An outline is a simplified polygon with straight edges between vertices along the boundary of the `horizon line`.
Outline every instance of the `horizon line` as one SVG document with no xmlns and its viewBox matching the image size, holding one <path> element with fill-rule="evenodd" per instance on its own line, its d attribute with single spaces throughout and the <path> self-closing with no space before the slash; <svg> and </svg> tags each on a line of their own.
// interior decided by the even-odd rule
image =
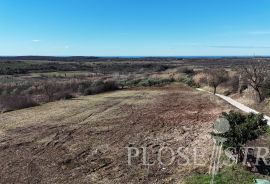
<svg viewBox="0 0 270 184">
<path fill-rule="evenodd" d="M 0 57 L 100 57 L 98 58 L 107 57 L 124 57 L 128 58 L 137 57 L 174 57 L 178 58 L 183 57 L 256 57 L 270 57 L 270 55 L 167 55 L 169 56 L 163 55 L 133 55 L 135 56 L 129 55 L 111 55 L 113 56 L 105 55 L 0 55 Z"/>
</svg>

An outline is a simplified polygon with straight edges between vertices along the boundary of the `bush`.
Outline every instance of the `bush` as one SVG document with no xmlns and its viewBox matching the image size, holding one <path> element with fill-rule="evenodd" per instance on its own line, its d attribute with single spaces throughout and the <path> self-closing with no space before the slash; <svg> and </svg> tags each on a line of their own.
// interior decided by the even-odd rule
<svg viewBox="0 0 270 184">
<path fill-rule="evenodd" d="M 238 91 L 239 89 L 239 84 L 240 86 L 239 81 L 239 76 L 235 76 L 237 75 L 230 77 L 229 81 L 229 85 L 232 89 L 233 94 L 234 93 Z"/>
<path fill-rule="evenodd" d="M 84 95 L 92 95 L 100 93 L 109 91 L 113 91 L 119 89 L 119 88 L 116 82 L 114 81 L 107 81 L 105 82 L 101 81 L 98 81 L 94 82 L 91 86 L 84 90 Z"/>
<path fill-rule="evenodd" d="M 84 94 L 85 90 L 89 88 L 90 86 L 91 88 L 92 82 L 90 81 L 86 81 L 81 83 L 78 85 L 78 87 L 77 91 L 82 94 Z M 75 88 L 74 86 L 73 88 Z"/>
<path fill-rule="evenodd" d="M 153 86 L 158 82 L 154 80 L 156 79 L 143 79 L 145 80 L 141 80 L 138 84 L 138 86 L 148 87 L 149 86 Z"/>
<path fill-rule="evenodd" d="M 125 82 L 126 86 L 129 87 L 133 87 L 138 86 L 138 84 L 143 80 L 141 79 L 136 79 L 132 80 L 129 80 Z"/>
<path fill-rule="evenodd" d="M 74 95 L 70 94 L 72 93 L 68 91 L 61 91 L 59 92 L 54 95 L 54 99 L 52 100 L 66 100 L 74 98 Z"/>
<path fill-rule="evenodd" d="M 114 81 L 107 81 L 103 83 L 103 90 L 106 91 L 113 91 L 119 89 L 119 88 L 118 84 Z"/>
<path fill-rule="evenodd" d="M 53 82 L 46 82 L 43 86 L 43 94 L 47 97 L 47 101 L 49 102 L 54 101 L 58 98 L 56 98 L 56 94 L 63 89 L 63 86 L 60 84 Z"/>
<path fill-rule="evenodd" d="M 199 87 L 199 85 L 195 83 L 195 81 L 188 75 L 185 74 L 180 77 L 180 81 L 186 84 L 191 87 Z"/>
<path fill-rule="evenodd" d="M 197 74 L 193 76 L 193 79 L 196 84 L 205 85 L 207 85 L 208 84 L 207 79 L 207 74 L 202 72 L 198 73 Z"/>
<path fill-rule="evenodd" d="M 157 79 L 152 78 L 149 78 L 142 80 L 136 85 L 146 87 L 156 86 L 160 86 L 171 83 L 172 82 L 174 82 L 174 79 L 172 78 L 168 79 L 164 78 L 166 79 L 156 78 Z"/>
<path fill-rule="evenodd" d="M 188 67 L 183 67 L 185 68 L 180 68 L 178 71 L 178 72 L 183 73 L 189 75 L 193 75 L 194 74 L 194 70 L 193 69 Z"/>
<path fill-rule="evenodd" d="M 5 111 L 11 111 L 20 109 L 25 108 L 36 106 L 38 105 L 30 96 L 24 95 L 4 95 L 6 96 L 1 96 L 0 98 L 1 104 L 0 102 L 1 109 L 3 109 Z"/>
<path fill-rule="evenodd" d="M 263 94 L 264 94 L 266 98 L 270 97 L 270 79 L 268 78 L 264 85 L 262 91 L 263 89 Z"/>
<path fill-rule="evenodd" d="M 237 112 L 232 111 L 229 113 L 223 113 L 222 116 L 224 118 L 228 121 L 230 128 L 227 132 L 223 133 L 214 133 L 213 131 L 212 135 L 215 136 L 221 137 L 227 139 L 224 143 L 224 148 L 235 148 L 235 152 L 238 156 L 237 160 L 242 161 L 241 149 L 243 145 L 247 143 L 249 141 L 256 140 L 260 136 L 266 133 L 268 127 L 267 122 L 262 114 L 255 114 L 251 113 L 247 115 L 242 114 Z"/>
<path fill-rule="evenodd" d="M 227 91 L 224 91 L 224 95 L 227 96 L 231 95 L 233 93 L 229 90 L 225 90 Z"/>
</svg>

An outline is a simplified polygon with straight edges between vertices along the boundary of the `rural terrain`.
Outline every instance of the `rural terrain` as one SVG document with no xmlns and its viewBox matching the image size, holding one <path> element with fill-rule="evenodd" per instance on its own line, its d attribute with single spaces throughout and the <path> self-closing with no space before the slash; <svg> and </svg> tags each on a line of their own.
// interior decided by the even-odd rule
<svg viewBox="0 0 270 184">
<path fill-rule="evenodd" d="M 214 121 L 221 116 L 222 112 L 239 111 L 228 103 L 212 94 L 195 89 L 199 88 L 224 94 L 269 115 L 269 106 L 268 79 L 264 79 L 265 85 L 258 91 L 265 90 L 259 101 L 255 91 L 250 88 L 248 78 L 242 81 L 243 75 L 239 75 L 238 69 L 247 65 L 251 62 L 255 63 L 253 58 L 196 58 L 192 59 L 180 58 L 112 58 L 82 57 L 0 57 L 0 112 L 0 179 L 0 183 L 158 183 L 199 183 L 209 183 L 209 178 L 201 180 L 188 180 L 189 176 L 208 177 L 212 151 L 214 143 L 211 136 Z M 175 161 L 171 164 L 160 165 L 156 162 L 159 149 L 167 146 L 176 152 L 178 148 L 182 148 L 182 153 L 188 156 L 189 163 L 183 166 L 185 160 L 177 152 Z M 255 178 L 268 178 L 268 174 L 250 174 L 241 167 L 228 171 L 224 167 L 226 173 L 230 173 L 230 179 L 235 179 L 233 183 L 243 183 L 243 178 L 249 181 Z M 268 134 L 247 143 L 250 145 L 258 145 L 267 146 L 270 142 L 270 130 Z M 140 154 L 131 160 L 132 164 L 128 165 L 128 150 L 132 147 L 140 148 Z M 163 153 L 162 158 L 164 163 L 170 163 L 172 153 L 168 150 Z M 143 157 L 142 146 L 147 149 L 147 163 L 152 164 L 148 166 L 143 163 Z M 270 62 L 268 58 L 255 58 L 262 64 L 267 68 Z M 193 164 L 200 162 L 204 164 Z M 235 176 L 240 173 L 239 178 Z M 197 150 L 193 148 L 202 148 Z"/>
<path fill-rule="evenodd" d="M 197 91 L 182 85 L 175 84 L 161 88 L 148 89 L 128 90 L 78 98 L 70 100 L 49 103 L 41 106 L 2 114 L 0 118 L 1 136 L 0 149 L 1 183 L 121 183 L 167 183 L 179 181 L 193 172 L 207 173 L 208 167 L 199 168 L 191 165 L 184 167 L 174 165 L 164 168 L 157 165 L 148 168 L 142 164 L 140 159 L 136 159 L 131 167 L 127 165 L 127 149 L 128 145 L 150 147 L 157 150 L 160 146 L 169 146 L 173 148 L 184 147 L 184 152 L 192 158 L 193 147 L 198 146 L 205 149 L 201 150 L 205 155 L 201 160 L 203 162 L 210 159 L 212 141 L 209 135 L 213 121 L 217 118 L 222 111 L 233 110 L 230 106 L 217 98 Z M 154 160 L 155 153 L 148 158 Z"/>
</svg>

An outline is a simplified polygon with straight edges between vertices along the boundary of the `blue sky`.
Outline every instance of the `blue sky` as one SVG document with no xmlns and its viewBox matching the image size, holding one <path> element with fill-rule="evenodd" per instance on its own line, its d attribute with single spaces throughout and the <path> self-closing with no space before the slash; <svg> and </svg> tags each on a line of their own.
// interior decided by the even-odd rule
<svg viewBox="0 0 270 184">
<path fill-rule="evenodd" d="M 270 55 L 270 0 L 265 0 L 0 0 L 0 55 L 49 55 L 66 56 L 70 55 L 107 56 L 186 56 L 251 55 Z"/>
</svg>

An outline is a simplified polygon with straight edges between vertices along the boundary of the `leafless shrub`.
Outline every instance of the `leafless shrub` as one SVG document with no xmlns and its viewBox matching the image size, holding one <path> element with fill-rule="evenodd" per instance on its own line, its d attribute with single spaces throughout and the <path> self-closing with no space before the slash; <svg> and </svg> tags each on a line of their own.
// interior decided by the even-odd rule
<svg viewBox="0 0 270 184">
<path fill-rule="evenodd" d="M 228 81 L 223 84 L 222 85 L 228 89 L 227 92 L 227 94 L 232 93 L 237 93 L 239 89 L 239 83 L 240 85 L 239 80 L 239 75 L 231 75 L 230 77 L 229 75 Z"/>
<path fill-rule="evenodd" d="M 186 67 L 181 67 L 183 68 L 178 68 L 178 72 L 186 74 L 191 75 L 195 73 L 193 69 L 194 68 Z"/>
<path fill-rule="evenodd" d="M 207 74 L 202 72 L 195 74 L 193 77 L 194 82 L 197 84 L 203 85 L 207 85 Z"/>
<path fill-rule="evenodd" d="M 43 85 L 43 92 L 45 96 L 46 96 L 48 101 L 53 101 L 54 99 L 55 94 L 60 90 L 60 88 L 58 84 L 57 83 L 47 82 Z"/>
<path fill-rule="evenodd" d="M 110 91 L 117 90 L 119 88 L 117 83 L 114 81 L 106 81 L 104 82 L 100 80 L 99 81 L 95 81 L 91 86 L 86 89 L 85 88 L 84 95 L 91 95 L 100 93 Z"/>
<path fill-rule="evenodd" d="M 10 111 L 25 108 L 32 107 L 38 105 L 31 97 L 32 96 L 26 95 L 3 95 L 1 96 L 0 97 L 0 108 L 4 111 Z"/>
</svg>

